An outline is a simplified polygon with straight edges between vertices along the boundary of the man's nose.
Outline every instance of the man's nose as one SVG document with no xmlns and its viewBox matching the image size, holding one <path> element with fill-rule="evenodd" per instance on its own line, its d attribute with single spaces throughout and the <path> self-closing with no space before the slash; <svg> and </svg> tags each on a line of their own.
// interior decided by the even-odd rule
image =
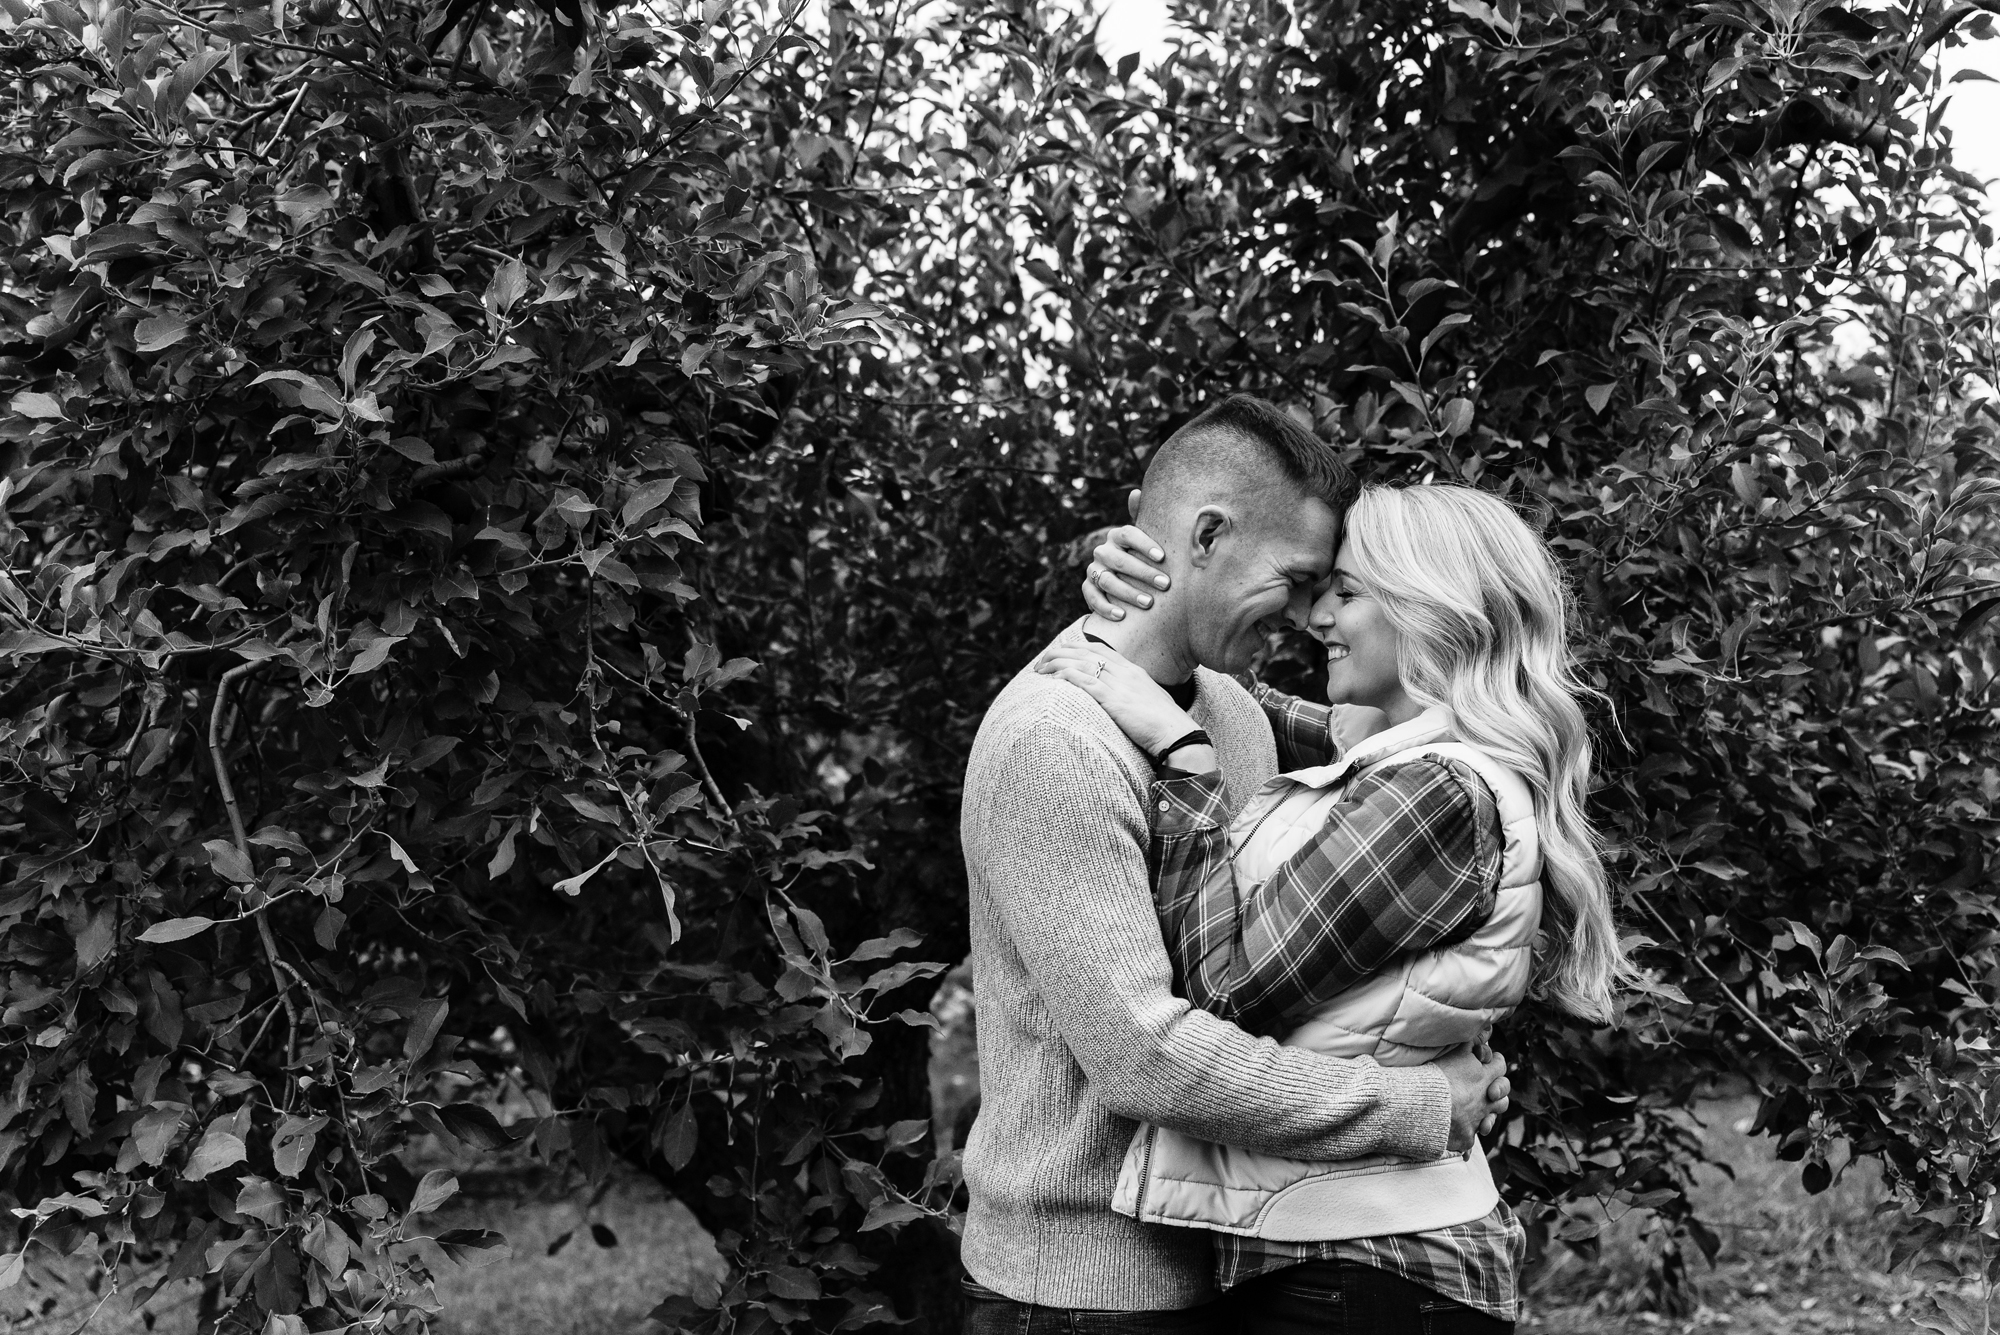
<svg viewBox="0 0 2000 1335">
<path fill-rule="evenodd" d="M 1289 596 L 1286 611 L 1286 619 L 1294 629 L 1304 631 L 1308 628 L 1312 605 L 1310 589 L 1294 589 Z"/>
</svg>

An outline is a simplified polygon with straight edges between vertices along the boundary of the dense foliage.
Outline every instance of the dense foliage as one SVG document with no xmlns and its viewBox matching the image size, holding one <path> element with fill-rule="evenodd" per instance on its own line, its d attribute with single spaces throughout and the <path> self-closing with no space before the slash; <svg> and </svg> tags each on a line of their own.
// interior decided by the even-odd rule
<svg viewBox="0 0 2000 1335">
<path fill-rule="evenodd" d="M 1993 730 L 1995 340 L 1976 184 L 1950 166 L 1933 57 L 1990 21 L 1971 5 L 1841 8 L 1821 0 L 1247 3 L 1188 8 L 1184 50 L 1152 76 L 1096 57 L 1085 21 L 1031 0 L 511 9 L 476 2 L 0 0 L 0 55 L 15 73 L 0 144 L 3 514 L 0 934 L 6 970 L 0 1181 L 21 1219 L 0 1285 L 57 1255 L 93 1254 L 146 1284 L 200 1279 L 224 1329 L 421 1329 L 437 1267 L 503 1256 L 497 1235 L 425 1229 L 453 1181 L 405 1167 L 419 1140 L 657 1172 L 715 1234 L 732 1271 L 717 1305 L 669 1300 L 663 1320 L 740 1331 L 949 1321 L 951 1162 L 930 1153 L 927 981 L 965 945 L 956 786 L 982 704 L 1074 605 L 1080 539 L 1116 514 L 1153 441 L 1215 394 L 1246 387 L 1284 401 L 1377 474 L 1461 478 L 1544 501 L 1588 607 L 1624 912 L 1656 981 L 1610 1033 L 1523 1014 L 1505 1044 L 1528 1074 L 1500 1159 L 1538 1240 L 1589 1245 L 1592 1198 L 1658 1211 L 1663 1302 L 1681 1293 L 1684 1248 L 1715 1246 L 1681 1194 L 1697 1144 L 1674 1114 L 1715 1073 L 1748 1072 L 1766 1093 L 1761 1122 L 1820 1184 L 1838 1137 L 1887 1162 L 1909 1247 L 1936 1256 L 1997 1226 Z M 1269 671 L 1296 681 L 1299 650 L 1278 644 Z"/>
</svg>

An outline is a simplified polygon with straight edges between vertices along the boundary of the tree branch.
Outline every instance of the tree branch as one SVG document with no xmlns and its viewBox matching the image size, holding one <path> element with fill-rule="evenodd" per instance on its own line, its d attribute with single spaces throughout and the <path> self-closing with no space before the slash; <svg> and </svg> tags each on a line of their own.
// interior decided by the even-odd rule
<svg viewBox="0 0 2000 1335">
<path fill-rule="evenodd" d="M 1878 156 L 1886 152 L 1891 139 L 1889 126 L 1827 96 L 1797 97 L 1756 121 L 1723 128 L 1715 138 L 1732 154 L 1767 152 L 1802 144 L 1815 145 L 1833 141 L 1867 149 Z"/>
<path fill-rule="evenodd" d="M 219 680 L 209 723 L 208 746 L 219 792 L 229 819 L 234 845 L 254 870 L 254 863 L 239 802 L 229 776 L 222 749 L 223 722 L 230 688 L 234 682 L 259 666 L 259 660 L 240 664 L 224 672 Z M 290 985 L 286 980 L 274 936 L 264 913 L 256 911 L 255 918 L 260 938 L 277 992 L 288 1020 L 287 1065 L 295 1050 L 299 1016 L 290 995 Z"/>
<path fill-rule="evenodd" d="M 1699 956 L 1693 948 L 1680 942 L 1678 935 L 1659 912 L 1640 894 L 1634 893 L 1631 897 L 1683 952 L 1688 960 L 1714 983 L 1725 999 L 1755 1028 L 1780 1049 L 1810 1071 L 1811 1064 L 1796 1046 L 1776 1033 L 1748 1004 L 1742 1001 Z"/>
</svg>

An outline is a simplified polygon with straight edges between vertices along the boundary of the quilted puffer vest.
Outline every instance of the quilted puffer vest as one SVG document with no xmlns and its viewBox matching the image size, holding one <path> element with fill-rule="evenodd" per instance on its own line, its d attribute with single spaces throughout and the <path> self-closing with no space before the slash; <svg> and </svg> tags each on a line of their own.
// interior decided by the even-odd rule
<svg viewBox="0 0 2000 1335">
<path fill-rule="evenodd" d="M 1540 842 L 1530 793 L 1523 779 L 1482 751 L 1452 738 L 1448 713 L 1432 710 L 1360 743 L 1338 764 L 1291 772 L 1269 781 L 1234 821 L 1227 837 L 1240 895 L 1251 900 L 1267 878 L 1316 835 L 1358 778 L 1375 768 L 1425 757 L 1458 760 L 1484 781 L 1496 799 L 1505 844 L 1495 910 L 1485 925 L 1459 944 L 1410 956 L 1331 999 L 1282 1041 L 1338 1057 L 1370 1056 L 1385 1065 L 1416 1065 L 1482 1035 L 1487 1026 L 1520 1002 L 1529 983 L 1542 902 Z M 1294 1242 L 1327 1241 L 1425 1231 L 1481 1218 L 1499 1199 L 1484 1155 L 1470 1151 L 1427 1162 L 1378 1157 L 1332 1162 L 1289 1160 L 1207 1142 L 1164 1128 L 1141 1126 L 1127 1152 L 1114 1198 L 1114 1210 L 1144 1221 Z"/>
</svg>

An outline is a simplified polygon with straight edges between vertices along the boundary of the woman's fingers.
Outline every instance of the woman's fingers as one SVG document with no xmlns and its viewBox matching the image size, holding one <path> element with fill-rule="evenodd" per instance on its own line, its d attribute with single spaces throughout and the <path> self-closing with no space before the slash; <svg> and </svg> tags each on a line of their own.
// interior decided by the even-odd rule
<svg viewBox="0 0 2000 1335">
<path fill-rule="evenodd" d="M 1103 542 L 1093 549 L 1093 560 L 1110 574 L 1142 588 L 1163 591 L 1171 586 L 1171 580 L 1163 568 L 1165 552 L 1137 525 L 1125 525 L 1110 530 Z"/>
<path fill-rule="evenodd" d="M 1108 533 L 1105 545 L 1116 547 L 1156 566 L 1164 563 L 1164 553 L 1156 542 L 1136 524 L 1116 526 Z"/>
<path fill-rule="evenodd" d="M 1042 656 L 1035 664 L 1036 671 L 1077 686 L 1095 698 L 1100 698 L 1107 685 L 1099 664 L 1105 661 L 1094 655 L 1088 656 L 1065 650 L 1054 650 Z"/>
<path fill-rule="evenodd" d="M 1091 612 L 1110 620 L 1122 620 L 1128 607 L 1151 608 L 1156 593 L 1170 587 L 1171 579 L 1160 566 L 1165 553 L 1138 525 L 1124 525 L 1108 530 L 1102 541 L 1093 549 L 1092 560 L 1085 574 L 1084 599 Z"/>
<path fill-rule="evenodd" d="M 1147 574 L 1122 574 L 1105 563 L 1106 559 L 1141 572 L 1151 570 L 1149 566 L 1105 543 L 1094 550 L 1095 559 L 1090 563 L 1085 575 L 1086 599 L 1096 611 L 1101 606 L 1117 609 L 1122 616 L 1122 604 L 1144 609 L 1153 606 L 1154 596 L 1146 586 L 1152 580 Z"/>
<path fill-rule="evenodd" d="M 1067 666 L 1062 666 L 1046 670 L 1046 674 L 1081 688 L 1088 694 L 1097 697 L 1105 689 L 1102 680 L 1094 674 Z"/>
<path fill-rule="evenodd" d="M 1094 549 L 1094 558 L 1086 572 L 1085 596 L 1092 609 L 1113 620 L 1122 619 L 1123 604 L 1144 609 L 1150 608 L 1154 601 L 1153 589 L 1165 589 L 1171 579 L 1156 567 L 1108 541 Z"/>
<path fill-rule="evenodd" d="M 1110 662 L 1104 655 L 1070 648 L 1057 648 L 1045 652 L 1035 663 L 1036 670 L 1049 675 L 1067 671 L 1098 678 L 1103 676 Z"/>
<path fill-rule="evenodd" d="M 1084 601 L 1089 611 L 1108 620 L 1115 621 L 1122 620 L 1126 614 L 1125 607 L 1108 595 L 1098 582 L 1107 578 L 1099 565 L 1093 561 L 1087 569 L 1082 589 Z M 1113 577 L 1110 582 L 1117 583 Z"/>
</svg>

